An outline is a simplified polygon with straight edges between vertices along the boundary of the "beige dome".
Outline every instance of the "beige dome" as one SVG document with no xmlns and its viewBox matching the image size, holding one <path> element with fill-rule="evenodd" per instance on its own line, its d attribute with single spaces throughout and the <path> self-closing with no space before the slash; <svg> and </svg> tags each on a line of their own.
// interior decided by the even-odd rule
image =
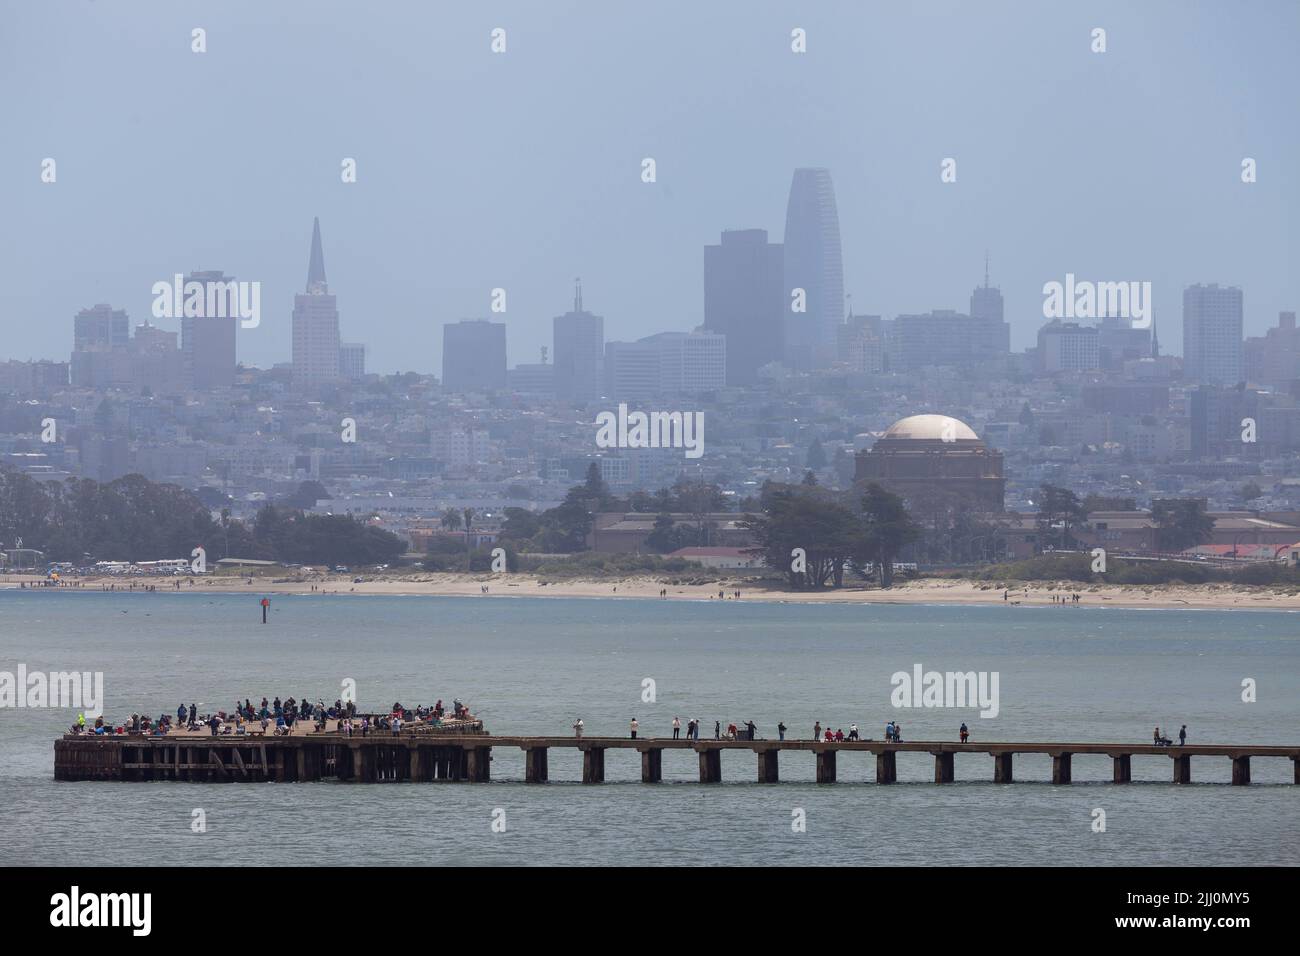
<svg viewBox="0 0 1300 956">
<path fill-rule="evenodd" d="M 963 422 L 948 416 L 933 414 L 925 414 L 906 417 L 896 422 L 883 435 L 883 439 L 916 440 L 979 440 L 975 432 Z"/>
</svg>

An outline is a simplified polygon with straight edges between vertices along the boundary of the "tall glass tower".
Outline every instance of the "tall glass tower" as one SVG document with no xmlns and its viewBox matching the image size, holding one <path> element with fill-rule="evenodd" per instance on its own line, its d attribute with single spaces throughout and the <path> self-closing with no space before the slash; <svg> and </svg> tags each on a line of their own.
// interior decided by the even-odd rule
<svg viewBox="0 0 1300 956">
<path fill-rule="evenodd" d="M 821 168 L 795 169 L 789 196 L 784 237 L 784 270 L 785 362 L 793 369 L 810 369 L 829 366 L 834 354 L 837 327 L 844 321 L 844 288 L 840 234 L 833 183 L 829 170 Z M 804 311 L 796 311 L 795 289 L 803 289 Z"/>
</svg>

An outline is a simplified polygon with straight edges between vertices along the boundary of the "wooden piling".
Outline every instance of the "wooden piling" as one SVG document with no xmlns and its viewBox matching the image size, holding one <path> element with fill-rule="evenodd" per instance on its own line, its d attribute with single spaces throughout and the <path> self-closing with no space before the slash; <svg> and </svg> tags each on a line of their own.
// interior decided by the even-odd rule
<svg viewBox="0 0 1300 956">
<path fill-rule="evenodd" d="M 1174 771 L 1173 774 L 1174 783 L 1181 784 L 1186 784 L 1191 783 L 1190 755 L 1180 753 L 1173 756 Z"/>
<path fill-rule="evenodd" d="M 1013 783 L 1013 754 L 1009 752 L 993 753 L 994 767 L 994 783 Z"/>
<path fill-rule="evenodd" d="M 1063 785 L 1070 784 L 1072 779 L 1072 755 L 1069 751 L 1052 754 L 1052 783 L 1056 785 Z"/>
<path fill-rule="evenodd" d="M 662 748 L 648 748 L 641 751 L 641 778 L 643 783 L 657 783 L 662 781 Z"/>
<path fill-rule="evenodd" d="M 1234 757 L 1232 760 L 1232 784 L 1240 786 L 1249 785 L 1251 781 L 1250 774 L 1250 757 L 1246 755 Z"/>
<path fill-rule="evenodd" d="M 758 763 L 758 783 L 779 783 L 779 769 L 778 765 L 779 755 L 779 750 L 774 747 L 757 751 Z"/>
<path fill-rule="evenodd" d="M 836 761 L 837 751 L 833 749 L 824 749 L 816 751 L 816 783 L 823 783 L 832 784 L 836 782 Z"/>
<path fill-rule="evenodd" d="M 1113 783 L 1122 784 L 1130 783 L 1132 779 L 1131 768 L 1131 755 L 1126 753 L 1112 755 L 1113 763 Z"/>
<path fill-rule="evenodd" d="M 586 747 L 583 752 L 583 774 L 582 783 L 587 784 L 598 784 L 604 782 L 604 763 L 605 749 L 601 747 Z"/>
<path fill-rule="evenodd" d="M 933 752 L 935 759 L 935 772 L 934 779 L 936 784 L 945 784 L 954 782 L 954 753 L 950 751 Z"/>
<path fill-rule="evenodd" d="M 699 750 L 700 783 L 721 783 L 721 750 L 715 747 L 706 747 Z"/>
<path fill-rule="evenodd" d="M 525 750 L 525 779 L 527 783 L 546 783 L 548 779 L 548 747 L 533 747 Z"/>
<path fill-rule="evenodd" d="M 897 782 L 896 759 L 896 753 L 892 750 L 876 753 L 876 783 L 881 784 L 892 784 Z"/>
</svg>

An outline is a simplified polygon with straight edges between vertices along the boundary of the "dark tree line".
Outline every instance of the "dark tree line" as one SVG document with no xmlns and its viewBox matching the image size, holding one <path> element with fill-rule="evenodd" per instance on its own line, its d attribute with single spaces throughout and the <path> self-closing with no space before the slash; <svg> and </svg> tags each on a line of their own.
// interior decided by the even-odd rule
<svg viewBox="0 0 1300 956">
<path fill-rule="evenodd" d="M 86 478 L 43 483 L 23 473 L 0 469 L 0 544 L 42 550 L 49 560 L 80 562 L 87 560 L 141 561 L 190 557 L 193 548 L 203 547 L 210 561 L 227 556 L 305 564 L 371 564 L 392 561 L 406 550 L 400 537 L 347 515 L 313 515 L 296 508 L 268 504 L 259 511 L 250 525 L 232 518 L 224 508 L 218 520 L 195 494 L 172 484 L 158 484 L 133 474 L 103 484 Z"/>
<path fill-rule="evenodd" d="M 882 588 L 892 586 L 895 562 L 903 548 L 920 537 L 921 529 L 911 518 L 901 498 L 873 482 L 852 492 L 837 492 L 809 483 L 793 485 L 764 483 L 757 513 L 748 515 L 741 523 L 753 534 L 757 546 L 751 552 L 762 557 L 766 566 L 783 573 L 793 588 L 842 587 L 845 567 L 863 570 L 870 564 Z"/>
</svg>

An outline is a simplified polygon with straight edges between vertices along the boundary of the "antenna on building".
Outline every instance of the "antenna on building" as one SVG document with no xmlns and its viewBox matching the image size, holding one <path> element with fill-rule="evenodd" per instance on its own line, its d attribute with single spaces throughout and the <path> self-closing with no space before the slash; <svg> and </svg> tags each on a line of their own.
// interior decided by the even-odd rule
<svg viewBox="0 0 1300 956">
<path fill-rule="evenodd" d="M 845 297 L 847 302 L 847 307 L 848 311 L 847 320 L 851 321 L 853 317 L 852 304 L 852 293 L 848 293 Z"/>
<path fill-rule="evenodd" d="M 575 278 L 575 281 L 574 311 L 577 313 L 582 311 L 581 278 Z"/>
<path fill-rule="evenodd" d="M 984 288 L 989 288 L 989 254 L 986 248 L 985 257 L 985 267 Z"/>
<path fill-rule="evenodd" d="M 548 347 L 543 345 L 540 350 L 541 354 L 541 364 L 545 365 L 547 363 L 548 351 Z"/>
</svg>

